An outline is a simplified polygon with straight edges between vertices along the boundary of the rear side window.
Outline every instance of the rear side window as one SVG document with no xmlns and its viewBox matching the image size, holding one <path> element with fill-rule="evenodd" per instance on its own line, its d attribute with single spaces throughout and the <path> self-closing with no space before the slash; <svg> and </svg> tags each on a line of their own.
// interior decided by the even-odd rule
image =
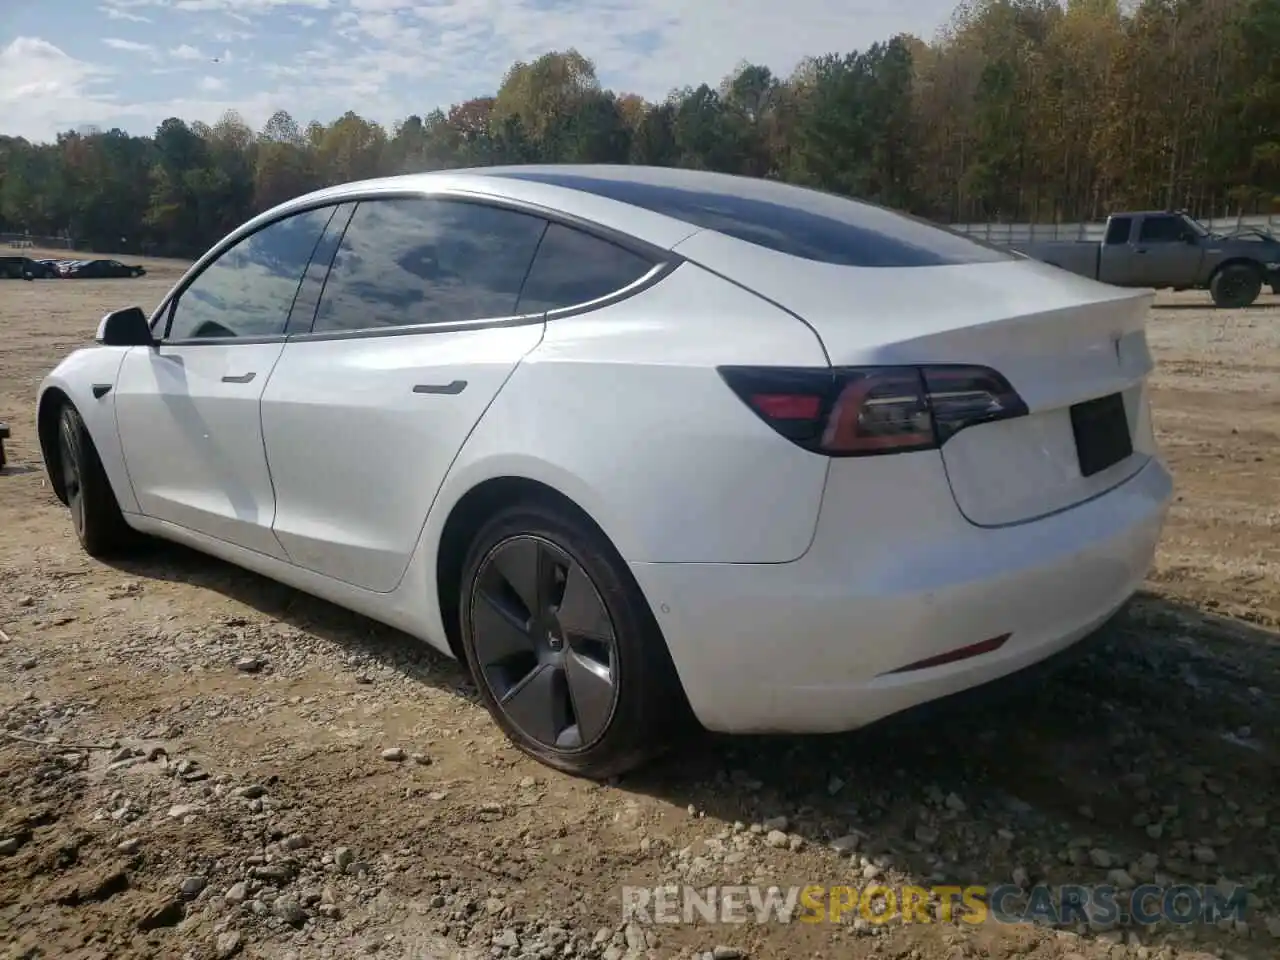
<svg viewBox="0 0 1280 960">
<path fill-rule="evenodd" d="M 1166 216 L 1144 217 L 1140 229 L 1140 242 L 1149 243 L 1164 243 L 1181 242 L 1187 230 L 1185 225 L 1181 218 Z"/>
<path fill-rule="evenodd" d="M 544 312 L 578 305 L 610 295 L 640 279 L 654 266 L 650 261 L 614 243 L 553 222 L 547 228 L 521 293 L 517 310 L 520 314 Z"/>
<path fill-rule="evenodd" d="M 773 181 L 666 170 L 653 180 L 525 170 L 498 175 L 559 185 L 639 207 L 789 255 L 830 264 L 865 267 L 916 267 L 1005 261 L 1015 259 L 1012 254 L 919 219 L 867 203 Z"/>
<path fill-rule="evenodd" d="M 547 223 L 542 218 L 480 204 L 436 199 L 392 198 L 361 202 L 356 208 L 333 261 L 317 310 L 313 332 L 348 331 L 515 316 L 517 297 Z"/>
<path fill-rule="evenodd" d="M 1109 220 L 1104 242 L 1108 245 L 1126 244 L 1129 239 L 1131 228 L 1131 217 L 1113 217 Z"/>
</svg>

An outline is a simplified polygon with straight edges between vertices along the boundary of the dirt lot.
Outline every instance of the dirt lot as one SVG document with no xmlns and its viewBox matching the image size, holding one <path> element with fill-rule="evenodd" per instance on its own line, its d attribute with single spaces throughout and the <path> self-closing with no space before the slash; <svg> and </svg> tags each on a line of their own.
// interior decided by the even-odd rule
<svg viewBox="0 0 1280 960">
<path fill-rule="evenodd" d="M 40 377 L 66 352 L 87 341 L 105 309 L 158 300 L 182 265 L 153 260 L 144 280 L 7 282 L 0 286 L 0 417 L 12 424 L 11 465 L 0 478 L 0 940 L 14 957 L 550 957 L 699 956 L 768 958 L 1152 957 L 1280 955 L 1280 643 L 1280 303 L 1272 296 L 1251 311 L 1211 311 L 1204 293 L 1161 298 L 1149 333 L 1160 362 L 1154 398 L 1160 439 L 1176 474 L 1179 494 L 1148 589 L 1109 627 L 1092 655 L 1045 682 L 1021 685 L 1013 699 L 836 738 L 702 739 L 653 770 L 605 787 L 568 779 L 524 759 L 497 734 L 458 667 L 396 632 L 197 554 L 168 546 L 122 567 L 87 560 L 44 478 L 34 438 L 32 398 Z M 1241 883 L 1251 891 L 1244 924 L 1143 927 L 920 924 L 762 924 L 623 927 L 619 888 L 627 884 L 861 884 L 884 883 Z"/>
</svg>

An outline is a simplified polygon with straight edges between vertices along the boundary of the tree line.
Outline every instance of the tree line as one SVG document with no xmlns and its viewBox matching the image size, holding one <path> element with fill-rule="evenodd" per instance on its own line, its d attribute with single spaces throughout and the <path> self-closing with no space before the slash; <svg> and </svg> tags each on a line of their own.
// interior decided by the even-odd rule
<svg viewBox="0 0 1280 960">
<path fill-rule="evenodd" d="M 859 51 L 806 58 L 789 78 L 747 62 L 718 84 L 677 89 L 660 103 L 602 88 L 592 61 L 571 48 L 512 65 L 495 94 L 406 118 L 389 129 L 352 111 L 329 123 L 301 124 L 281 110 L 256 132 L 232 111 L 211 125 L 167 118 L 151 136 L 132 136 L 120 130 L 64 132 L 51 144 L 0 136 L 0 231 L 69 236 L 92 249 L 192 254 L 260 210 L 323 185 L 388 174 L 501 163 L 586 162 L 681 166 L 780 179 L 862 198 L 945 222 L 990 221 L 1068 222 L 1098 218 L 1111 209 L 1181 207 L 1203 216 L 1275 211 L 1280 198 L 1280 0 L 974 0 L 961 6 L 933 43 L 902 34 Z"/>
</svg>

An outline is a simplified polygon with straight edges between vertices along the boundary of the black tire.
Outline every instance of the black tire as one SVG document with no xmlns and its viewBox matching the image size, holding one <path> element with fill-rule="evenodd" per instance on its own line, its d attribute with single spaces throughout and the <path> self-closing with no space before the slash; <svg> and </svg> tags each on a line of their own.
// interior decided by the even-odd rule
<svg viewBox="0 0 1280 960">
<path fill-rule="evenodd" d="M 660 629 L 624 561 L 601 531 L 577 512 L 552 503 L 531 500 L 506 507 L 490 518 L 473 540 L 463 567 L 459 613 L 463 651 L 483 702 L 505 734 L 519 748 L 545 765 L 573 775 L 602 780 L 632 770 L 665 750 L 691 722 L 686 700 Z M 533 571 L 533 585 L 517 573 Z"/>
<path fill-rule="evenodd" d="M 1224 266 L 1211 278 L 1210 291 L 1215 305 L 1221 308 L 1241 309 L 1252 305 L 1261 293 L 1262 283 L 1262 274 L 1256 267 L 1245 263 L 1237 263 Z"/>
<path fill-rule="evenodd" d="M 58 433 L 58 464 L 61 471 L 63 491 L 72 516 L 73 527 L 82 546 L 91 557 L 104 558 L 127 552 L 136 546 L 141 538 L 125 521 L 94 444 L 77 410 L 71 404 L 65 404 L 60 411 Z"/>
</svg>

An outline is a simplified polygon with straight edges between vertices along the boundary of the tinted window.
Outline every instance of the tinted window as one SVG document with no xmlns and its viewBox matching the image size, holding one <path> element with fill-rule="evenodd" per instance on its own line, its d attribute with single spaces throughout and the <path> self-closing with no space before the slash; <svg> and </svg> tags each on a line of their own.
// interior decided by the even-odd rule
<svg viewBox="0 0 1280 960">
<path fill-rule="evenodd" d="M 301 278 L 319 238 L 333 212 L 333 208 L 322 208 L 284 218 L 242 239 L 215 259 L 180 295 L 173 314 L 168 335 L 170 339 L 271 336 L 283 333 Z"/>
<path fill-rule="evenodd" d="M 348 330 L 514 316 L 519 292 L 546 224 L 541 218 L 480 204 L 432 199 L 388 199 L 359 203 L 340 245 L 322 294 L 314 331 Z"/>
<path fill-rule="evenodd" d="M 1112 217 L 1109 221 L 1104 243 L 1111 245 L 1124 244 L 1128 242 L 1131 228 L 1131 219 L 1127 217 Z"/>
<path fill-rule="evenodd" d="M 342 236 L 356 206 L 353 201 L 338 206 L 316 247 L 305 271 L 290 316 L 286 333 L 292 335 L 311 332 L 312 327 L 323 287 Z"/>
<path fill-rule="evenodd" d="M 496 175 L 556 184 L 626 203 L 787 254 L 831 264 L 872 267 L 907 267 L 1014 260 L 1013 255 L 922 220 L 859 201 L 772 181 L 671 170 L 605 177 L 543 171 L 505 172 Z"/>
<path fill-rule="evenodd" d="M 1187 230 L 1181 218 L 1165 216 L 1144 218 L 1140 228 L 1140 241 L 1158 243 L 1181 242 Z"/>
<path fill-rule="evenodd" d="M 522 290 L 517 308 L 519 313 L 538 313 L 588 302 L 614 293 L 645 275 L 654 266 L 651 262 L 613 243 L 555 223 L 548 226 Z"/>
</svg>

